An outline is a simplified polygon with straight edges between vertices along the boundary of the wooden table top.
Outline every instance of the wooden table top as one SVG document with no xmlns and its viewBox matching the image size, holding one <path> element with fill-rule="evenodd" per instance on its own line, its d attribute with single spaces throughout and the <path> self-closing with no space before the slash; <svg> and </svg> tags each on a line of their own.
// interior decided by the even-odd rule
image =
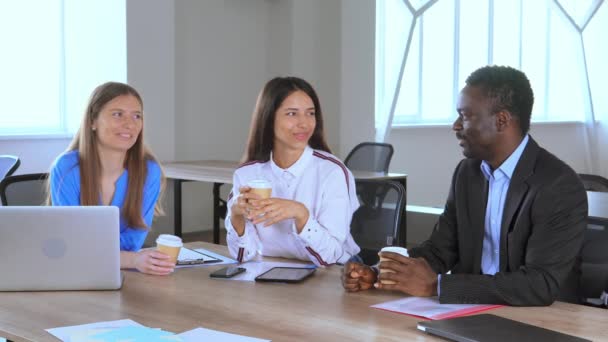
<svg viewBox="0 0 608 342">
<path fill-rule="evenodd" d="M 370 308 L 371 305 L 402 298 L 402 294 L 372 290 L 356 293 L 345 293 L 341 287 L 339 266 L 317 270 L 314 276 L 299 284 L 257 283 L 215 279 L 209 278 L 209 273 L 222 266 L 210 266 L 178 269 L 168 277 L 151 276 L 132 271 L 125 272 L 125 281 L 121 291 L 26 292 L 0 293 L 0 335 L 15 341 L 58 341 L 43 329 L 122 319 L 131 319 L 144 325 L 180 333 L 200 326 L 206 328 L 278 341 L 339 341 L 344 340 L 367 341 L 375 340 L 398 341 L 441 341 L 417 330 L 415 324 L 423 319 Z M 486 312 L 593 340 L 605 339 L 605 328 L 608 323 L 608 315 L 605 310 L 558 302 L 548 307 L 504 307 Z M 187 245 L 194 248 L 201 247 L 226 255 L 226 247 L 197 241 Z"/>
<path fill-rule="evenodd" d="M 168 178 L 196 181 L 210 182 L 231 184 L 234 171 L 240 163 L 236 161 L 208 160 L 200 160 L 198 161 L 186 161 L 164 162 L 162 164 L 165 173 Z M 402 179 L 407 177 L 407 174 L 395 173 L 373 172 L 365 171 L 351 170 L 355 179 Z"/>
</svg>

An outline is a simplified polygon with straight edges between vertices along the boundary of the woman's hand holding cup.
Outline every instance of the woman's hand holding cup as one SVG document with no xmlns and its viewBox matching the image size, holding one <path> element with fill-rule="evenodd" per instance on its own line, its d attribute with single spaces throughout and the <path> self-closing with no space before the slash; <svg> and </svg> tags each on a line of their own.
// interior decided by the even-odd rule
<svg viewBox="0 0 608 342">
<path fill-rule="evenodd" d="M 239 188 L 239 195 L 231 208 L 231 221 L 235 230 L 240 237 L 244 234 L 245 224 L 245 220 L 252 220 L 251 212 L 256 210 L 257 201 L 270 197 L 272 189 L 270 181 L 260 180 L 252 180 L 245 186 Z"/>
<path fill-rule="evenodd" d="M 247 219 L 252 220 L 256 218 L 253 214 L 256 210 L 260 209 L 260 200 L 267 199 L 271 198 L 272 188 L 271 183 L 266 180 L 258 179 L 260 180 L 253 180 L 248 182 L 246 187 L 240 189 L 247 189 L 245 193 L 241 192 L 244 206 L 245 210 L 245 215 L 244 215 Z"/>
<path fill-rule="evenodd" d="M 251 193 L 251 188 L 247 186 L 239 187 L 239 194 L 231 209 L 232 215 L 230 216 L 240 216 L 247 219 L 248 213 L 251 209 L 251 205 L 249 203 L 249 199 L 257 197 L 256 195 Z"/>
</svg>

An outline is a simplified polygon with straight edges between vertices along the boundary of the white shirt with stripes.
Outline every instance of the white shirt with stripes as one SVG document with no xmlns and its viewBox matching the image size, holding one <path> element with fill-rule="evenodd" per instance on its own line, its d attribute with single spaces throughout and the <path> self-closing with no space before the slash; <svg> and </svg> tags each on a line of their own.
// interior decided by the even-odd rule
<svg viewBox="0 0 608 342">
<path fill-rule="evenodd" d="M 241 165 L 235 172 L 233 178 L 233 189 L 229 197 L 225 224 L 227 232 L 227 242 L 231 255 L 240 262 L 248 261 L 259 254 L 266 256 L 290 258 L 314 262 L 317 266 L 326 266 L 336 263 L 345 263 L 350 257 L 359 253 L 360 249 L 354 241 L 350 233 L 350 225 L 353 214 L 359 205 L 352 173 L 332 154 L 307 147 L 300 158 L 289 169 L 282 169 L 272 161 L 272 156 L 268 162 L 252 161 Z M 294 219 L 287 219 L 267 227 L 262 224 L 254 225 L 247 219 L 244 234 L 239 237 L 230 221 L 231 208 L 237 199 L 240 187 L 255 179 L 265 179 L 272 183 L 272 197 L 293 200 L 304 204 L 309 212 L 309 219 L 298 235 Z"/>
</svg>

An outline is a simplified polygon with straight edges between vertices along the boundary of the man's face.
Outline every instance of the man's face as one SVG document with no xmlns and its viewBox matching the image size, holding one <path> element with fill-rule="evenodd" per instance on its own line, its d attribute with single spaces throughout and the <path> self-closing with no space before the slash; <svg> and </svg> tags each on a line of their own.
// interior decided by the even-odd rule
<svg viewBox="0 0 608 342">
<path fill-rule="evenodd" d="M 492 159 L 497 139 L 497 134 L 496 115 L 492 111 L 491 101 L 485 96 L 480 88 L 472 86 L 465 86 L 462 90 L 460 94 L 457 106 L 458 117 L 453 124 L 453 129 L 456 133 L 459 144 L 463 149 L 464 157 L 485 160 L 487 161 Z"/>
</svg>

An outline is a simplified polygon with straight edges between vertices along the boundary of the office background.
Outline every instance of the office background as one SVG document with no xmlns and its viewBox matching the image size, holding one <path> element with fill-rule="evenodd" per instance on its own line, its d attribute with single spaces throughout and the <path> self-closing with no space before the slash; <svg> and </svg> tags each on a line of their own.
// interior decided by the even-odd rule
<svg viewBox="0 0 608 342">
<path fill-rule="evenodd" d="M 144 97 L 146 120 L 145 127 L 146 141 L 161 160 L 239 159 L 242 154 L 256 97 L 265 80 L 278 75 L 297 75 L 310 81 L 318 91 L 325 116 L 328 141 L 334 153 L 342 158 L 359 142 L 374 140 L 374 2 L 366 0 L 225 0 L 203 1 L 127 0 L 127 62 L 128 82 L 137 88 Z M 442 207 L 453 169 L 462 156 L 450 126 L 397 128 L 393 129 L 388 140 L 396 148 L 390 171 L 408 173 L 408 204 Z M 542 123 L 532 125 L 531 134 L 543 146 L 557 155 L 581 174 L 589 171 L 584 156 L 584 123 Z M 0 151 L 18 155 L 23 161 L 18 173 L 41 172 L 47 170 L 53 159 L 66 148 L 70 138 L 51 139 L 0 140 Z M 184 187 L 184 232 L 211 227 L 211 184 L 191 183 Z M 167 216 L 157 221 L 154 227 L 155 231 L 172 231 L 171 187 L 166 196 Z M 605 171 L 608 167 L 608 160 L 600 160 L 600 168 Z M 607 147 L 608 138 L 602 137 Z"/>
</svg>

